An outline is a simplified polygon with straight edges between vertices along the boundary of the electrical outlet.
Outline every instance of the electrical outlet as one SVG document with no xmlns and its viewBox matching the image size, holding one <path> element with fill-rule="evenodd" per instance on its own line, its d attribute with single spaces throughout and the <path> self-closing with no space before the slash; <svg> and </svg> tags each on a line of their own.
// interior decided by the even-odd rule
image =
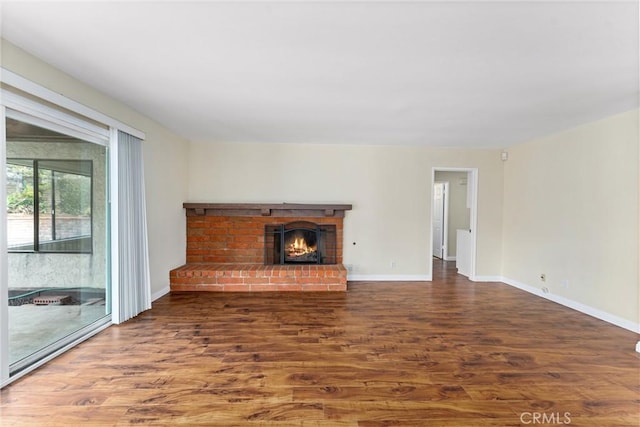
<svg viewBox="0 0 640 427">
<path fill-rule="evenodd" d="M 395 261 L 391 261 L 390 266 L 391 268 L 395 268 L 396 267 L 396 263 Z"/>
<path fill-rule="evenodd" d="M 549 294 L 549 289 L 546 287 L 542 287 L 541 289 L 543 293 L 547 294 L 548 292 Z"/>
<path fill-rule="evenodd" d="M 568 289 L 569 287 L 569 280 L 567 279 L 563 279 L 560 284 L 563 289 Z"/>
<path fill-rule="evenodd" d="M 543 272 L 540 276 L 540 279 L 542 282 L 546 282 L 546 274 L 544 273 Z"/>
<path fill-rule="evenodd" d="M 346 268 L 348 273 L 353 273 L 354 270 L 354 266 L 351 264 L 346 264 L 345 267 Z"/>
</svg>

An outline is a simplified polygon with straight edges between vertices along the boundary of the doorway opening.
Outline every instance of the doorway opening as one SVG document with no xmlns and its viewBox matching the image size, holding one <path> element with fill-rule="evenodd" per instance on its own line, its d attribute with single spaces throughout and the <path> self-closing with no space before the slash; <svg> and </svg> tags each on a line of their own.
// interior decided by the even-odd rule
<svg viewBox="0 0 640 427">
<path fill-rule="evenodd" d="M 433 167 L 432 172 L 432 189 L 431 198 L 432 204 L 431 227 L 431 258 L 455 263 L 457 273 L 466 276 L 471 280 L 475 280 L 476 272 L 476 240 L 477 210 L 477 168 L 465 168 Z"/>
</svg>

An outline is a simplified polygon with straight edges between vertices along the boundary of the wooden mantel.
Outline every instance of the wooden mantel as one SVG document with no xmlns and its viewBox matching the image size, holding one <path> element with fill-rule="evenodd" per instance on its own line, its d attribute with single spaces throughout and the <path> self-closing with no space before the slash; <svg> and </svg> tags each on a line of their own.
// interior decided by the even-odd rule
<svg viewBox="0 0 640 427">
<path fill-rule="evenodd" d="M 344 217 L 346 210 L 351 210 L 353 205 L 347 204 L 308 204 L 286 203 L 279 204 L 249 203 L 190 203 L 186 202 L 182 204 L 186 211 L 186 216 L 252 216 L 275 217 Z"/>
</svg>

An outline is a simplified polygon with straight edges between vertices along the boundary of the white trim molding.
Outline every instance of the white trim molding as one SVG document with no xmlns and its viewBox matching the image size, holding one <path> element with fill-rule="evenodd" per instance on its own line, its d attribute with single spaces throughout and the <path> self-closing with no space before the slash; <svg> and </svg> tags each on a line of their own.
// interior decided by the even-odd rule
<svg viewBox="0 0 640 427">
<path fill-rule="evenodd" d="M 471 281 L 476 282 L 503 282 L 503 278 L 500 276 L 475 276 L 473 280 Z"/>
<path fill-rule="evenodd" d="M 595 308 L 569 299 L 561 296 L 550 293 L 544 293 L 542 290 L 530 285 L 511 279 L 502 277 L 502 282 L 506 284 L 543 298 L 554 302 L 582 313 L 630 331 L 636 333 L 640 333 L 640 323 L 636 323 L 622 318 L 604 311 Z"/>
<path fill-rule="evenodd" d="M 392 281 L 432 281 L 432 275 L 348 275 L 347 280 L 350 281 L 377 281 L 381 282 Z"/>
<path fill-rule="evenodd" d="M 157 291 L 152 294 L 151 295 L 151 300 L 152 302 L 157 300 L 162 297 L 170 293 L 170 286 L 165 286 L 167 287 L 164 287 L 158 291 Z"/>
</svg>

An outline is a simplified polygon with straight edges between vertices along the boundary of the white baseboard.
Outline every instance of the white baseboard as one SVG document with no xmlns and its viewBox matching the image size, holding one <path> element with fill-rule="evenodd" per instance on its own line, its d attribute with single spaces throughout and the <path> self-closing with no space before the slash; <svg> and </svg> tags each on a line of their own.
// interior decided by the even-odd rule
<svg viewBox="0 0 640 427">
<path fill-rule="evenodd" d="M 502 282 L 509 285 L 546 299 L 588 315 L 636 333 L 640 333 L 640 323 L 633 322 L 612 314 L 572 300 L 567 298 L 549 293 L 544 293 L 541 289 L 507 278 L 502 277 Z"/>
<path fill-rule="evenodd" d="M 447 261 L 456 261 L 456 256 L 445 256 L 444 260 Z"/>
<path fill-rule="evenodd" d="M 348 281 L 431 281 L 433 276 L 429 275 L 366 275 L 350 274 L 346 277 Z"/>
<path fill-rule="evenodd" d="M 500 276 L 476 276 L 472 279 L 469 279 L 475 282 L 502 282 L 503 278 Z"/>
<path fill-rule="evenodd" d="M 151 300 L 152 302 L 155 301 L 170 292 L 170 288 L 171 287 L 167 286 L 155 292 L 151 295 Z"/>
<path fill-rule="evenodd" d="M 368 275 L 348 274 L 347 279 L 350 281 L 432 281 L 432 275 Z M 502 282 L 503 278 L 499 276 L 476 276 L 473 281 L 476 282 Z"/>
</svg>

